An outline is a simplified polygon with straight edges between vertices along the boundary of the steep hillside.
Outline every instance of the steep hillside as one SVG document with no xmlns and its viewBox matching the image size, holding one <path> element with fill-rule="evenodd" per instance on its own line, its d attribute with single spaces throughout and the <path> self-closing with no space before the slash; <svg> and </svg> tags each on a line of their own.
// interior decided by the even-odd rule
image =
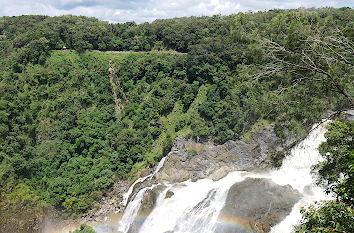
<svg viewBox="0 0 354 233">
<path fill-rule="evenodd" d="M 0 220 L 9 224 L 12 214 L 21 209 L 41 211 L 50 205 L 67 216 L 79 216 L 92 208 L 93 203 L 100 200 L 116 180 L 133 178 L 142 168 L 151 167 L 170 151 L 174 140 L 177 136 L 192 137 L 198 141 L 208 139 L 218 144 L 247 137 L 249 131 L 266 122 L 274 124 L 277 135 L 284 140 L 305 135 L 308 127 L 322 117 L 326 110 L 341 110 L 352 106 L 353 92 L 353 58 L 349 52 L 353 43 L 353 10 L 349 8 L 334 9 L 324 8 L 320 9 L 277 10 L 228 16 L 195 17 L 165 20 L 158 20 L 150 24 L 111 24 L 91 18 L 71 16 L 54 17 L 38 16 L 2 17 L 0 23 Z M 148 51 L 145 53 L 105 53 L 89 49 Z M 153 52 L 168 49 L 188 53 L 184 54 Z"/>
</svg>

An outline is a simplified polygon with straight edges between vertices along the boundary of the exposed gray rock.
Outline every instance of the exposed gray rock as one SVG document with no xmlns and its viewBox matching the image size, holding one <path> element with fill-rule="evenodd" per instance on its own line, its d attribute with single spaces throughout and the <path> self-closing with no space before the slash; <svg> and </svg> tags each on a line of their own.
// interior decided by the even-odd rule
<svg viewBox="0 0 354 233">
<path fill-rule="evenodd" d="M 165 199 L 171 198 L 174 194 L 174 192 L 173 192 L 169 190 L 169 191 L 166 192 Z"/>
<path fill-rule="evenodd" d="M 108 192 L 108 195 L 101 198 L 100 203 L 97 203 L 95 208 L 92 209 L 83 216 L 81 220 L 82 223 L 98 222 L 102 222 L 108 215 L 119 212 L 123 211 L 124 206 L 121 206 L 120 202 L 122 201 L 124 193 L 128 190 L 129 186 L 129 182 L 126 180 L 120 180 L 113 185 L 110 192 Z"/>
<path fill-rule="evenodd" d="M 354 109 L 350 109 L 345 111 L 344 110 L 343 115 L 345 120 L 350 121 L 354 121 Z"/>
<path fill-rule="evenodd" d="M 230 189 L 224 206 L 218 218 L 218 222 L 231 222 L 234 224 L 218 224 L 215 233 L 239 233 L 262 232 L 270 232 L 271 227 L 283 220 L 290 212 L 295 203 L 300 199 L 301 195 L 297 190 L 294 190 L 290 185 L 282 186 L 278 185 L 269 179 L 264 179 L 248 178 L 242 182 L 234 184 Z"/>
<path fill-rule="evenodd" d="M 263 169 L 271 165 L 270 154 L 283 150 L 279 145 L 280 140 L 276 135 L 272 126 L 267 126 L 261 130 L 253 133 L 250 139 L 246 141 L 229 141 L 222 145 L 215 145 L 211 142 L 202 143 L 198 143 L 190 139 L 188 140 L 181 136 L 176 139 L 173 147 L 166 159 L 164 166 L 156 176 L 158 180 L 174 183 L 184 181 L 190 179 L 195 180 L 203 178 L 211 178 L 214 180 L 222 179 L 228 172 L 235 170 L 246 170 Z"/>
<path fill-rule="evenodd" d="M 323 118 L 333 119 L 337 119 L 349 121 L 354 121 L 354 109 L 349 109 L 341 111 L 334 112 L 336 111 L 327 111 L 323 114 Z"/>
</svg>

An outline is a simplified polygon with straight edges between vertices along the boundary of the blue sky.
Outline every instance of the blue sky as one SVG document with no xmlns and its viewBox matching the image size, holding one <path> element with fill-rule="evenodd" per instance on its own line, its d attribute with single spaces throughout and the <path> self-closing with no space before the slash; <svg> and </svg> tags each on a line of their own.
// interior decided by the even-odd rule
<svg viewBox="0 0 354 233">
<path fill-rule="evenodd" d="M 167 18 L 189 16 L 198 16 L 219 14 L 226 15 L 243 11 L 254 11 L 272 9 L 277 8 L 284 9 L 304 7 L 320 7 L 325 6 L 340 7 L 345 6 L 354 7 L 354 0 L 261 0 L 0 0 L 0 16 L 14 16 L 26 14 L 38 14 L 56 16 L 67 14 L 91 16 L 104 20 L 112 22 L 120 22 L 135 21 L 139 23 L 152 21 L 159 18 Z"/>
</svg>

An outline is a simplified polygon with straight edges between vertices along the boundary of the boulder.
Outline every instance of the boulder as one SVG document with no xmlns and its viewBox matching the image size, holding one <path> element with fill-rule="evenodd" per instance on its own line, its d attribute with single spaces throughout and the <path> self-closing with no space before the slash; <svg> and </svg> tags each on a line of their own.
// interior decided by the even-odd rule
<svg viewBox="0 0 354 233">
<path fill-rule="evenodd" d="M 289 185 L 282 186 L 275 183 L 269 179 L 253 178 L 247 178 L 244 181 L 234 184 L 229 190 L 225 204 L 218 217 L 218 224 L 214 233 L 240 233 L 263 232 L 270 232 L 271 227 L 282 221 L 291 211 L 294 205 L 301 197 L 300 193 Z"/>
</svg>

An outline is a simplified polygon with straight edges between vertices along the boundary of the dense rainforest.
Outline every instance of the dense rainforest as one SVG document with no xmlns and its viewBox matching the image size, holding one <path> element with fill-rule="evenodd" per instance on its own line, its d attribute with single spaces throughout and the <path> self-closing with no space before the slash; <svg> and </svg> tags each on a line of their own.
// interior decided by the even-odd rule
<svg viewBox="0 0 354 233">
<path fill-rule="evenodd" d="M 275 10 L 226 16 L 175 18 L 140 24 L 132 22 L 114 24 L 87 17 L 66 15 L 58 17 L 34 16 L 4 17 L 0 19 L 0 224 L 18 211 L 18 206 L 26 206 L 35 210 L 51 206 L 69 216 L 78 216 L 91 208 L 117 180 L 133 178 L 142 168 L 155 166 L 160 159 L 168 153 L 176 136 L 182 135 L 200 140 L 208 139 L 220 144 L 230 140 L 237 140 L 258 124 L 265 121 L 275 124 L 278 134 L 285 139 L 290 134 L 305 135 L 308 127 L 319 120 L 327 110 L 339 111 L 353 107 L 353 68 L 354 10 L 350 8 L 323 8 L 319 9 Z M 138 53 L 115 53 L 110 51 L 128 51 Z"/>
</svg>

